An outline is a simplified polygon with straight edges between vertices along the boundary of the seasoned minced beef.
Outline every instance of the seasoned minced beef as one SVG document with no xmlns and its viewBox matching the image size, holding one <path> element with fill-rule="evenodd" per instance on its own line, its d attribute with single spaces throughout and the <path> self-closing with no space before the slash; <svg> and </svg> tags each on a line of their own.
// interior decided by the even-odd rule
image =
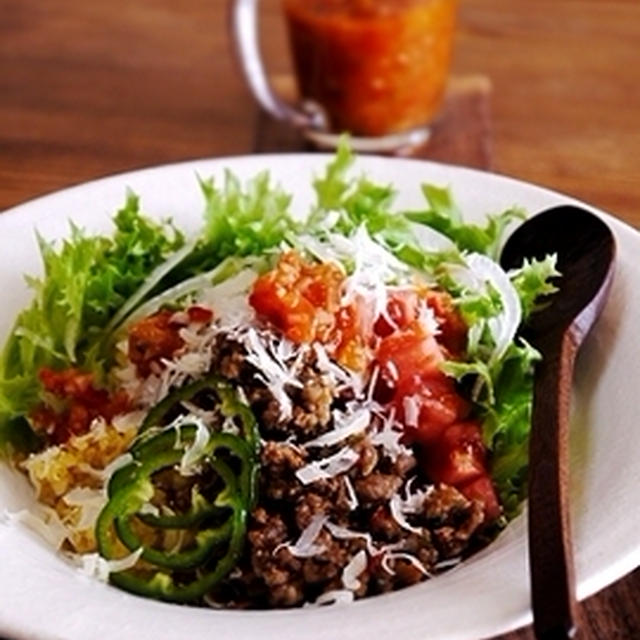
<svg viewBox="0 0 640 640">
<path fill-rule="evenodd" d="M 358 552 L 367 550 L 366 568 L 357 577 L 359 584 L 354 591 L 355 597 L 379 594 L 413 584 L 438 571 L 439 563 L 465 555 L 474 534 L 481 530 L 484 519 L 482 504 L 467 499 L 456 489 L 448 485 L 428 486 L 417 470 L 415 458 L 407 447 L 392 458 L 382 445 L 374 445 L 368 433 L 358 435 L 331 447 L 305 448 L 304 443 L 333 428 L 331 411 L 343 408 L 351 398 L 319 370 L 312 350 L 306 351 L 300 359 L 297 376 L 303 383 L 302 388 L 287 388 L 293 404 L 290 417 L 283 418 L 278 403 L 257 376 L 257 371 L 245 358 L 244 348 L 240 342 L 221 336 L 214 349 L 219 372 L 242 389 L 259 421 L 262 438 L 259 495 L 259 505 L 250 516 L 244 556 L 236 569 L 211 597 L 211 602 L 238 607 L 290 607 L 313 601 L 324 592 L 344 589 L 343 572 Z M 346 444 L 357 452 L 358 458 L 346 473 L 303 484 L 295 473 L 313 460 L 333 454 Z M 310 557 L 298 557 L 292 547 L 314 519 L 325 518 L 329 524 L 323 526 L 313 542 L 319 549 Z M 392 498 L 409 495 L 418 496 L 411 512 L 402 523 L 392 514 Z M 357 537 L 331 534 L 330 525 L 335 531 L 365 534 Z"/>
</svg>

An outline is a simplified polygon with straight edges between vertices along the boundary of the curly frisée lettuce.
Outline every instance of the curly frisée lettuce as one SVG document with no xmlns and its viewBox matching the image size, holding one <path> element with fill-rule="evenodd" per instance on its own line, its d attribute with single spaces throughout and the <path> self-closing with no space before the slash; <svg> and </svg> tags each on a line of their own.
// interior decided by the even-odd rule
<svg viewBox="0 0 640 640">
<path fill-rule="evenodd" d="M 241 554 L 259 466 L 260 424 L 242 388 L 238 392 L 215 368 L 214 351 L 223 332 L 234 348 L 245 349 L 245 365 L 256 368 L 250 379 L 279 402 L 279 420 L 293 415 L 290 395 L 308 392 L 288 368 L 312 360 L 317 374 L 334 379 L 334 388 L 351 390 L 326 415 L 334 430 L 314 434 L 301 449 L 324 452 L 321 460 L 300 461 L 295 476 L 310 485 L 336 466 L 346 474 L 360 457 L 348 443 L 376 425 L 372 441 L 394 462 L 408 451 L 393 413 L 383 413 L 375 393 L 385 357 L 392 373 L 396 347 L 432 365 L 434 338 L 450 331 L 453 338 L 443 349 L 436 345 L 435 372 L 444 395 L 456 403 L 461 428 L 481 448 L 483 477 L 499 495 L 498 512 L 512 518 L 525 495 L 534 366 L 540 355 L 518 336 L 518 329 L 554 289 L 555 257 L 528 261 L 508 274 L 495 262 L 506 228 L 526 215 L 518 206 L 488 216 L 483 224 L 467 223 L 448 186 L 423 184 L 424 208 L 399 212 L 394 206 L 396 188 L 350 173 L 355 159 L 344 143 L 324 171 L 312 181 L 316 200 L 306 216 L 292 210 L 292 197 L 264 171 L 245 183 L 227 170 L 221 182 L 198 177 L 204 201 L 201 229 L 188 239 L 171 222 L 157 222 L 143 215 L 137 195 L 128 192 L 124 206 L 114 216 L 114 232 L 106 236 L 91 235 L 71 224 L 70 237 L 58 244 L 38 238 L 44 268 L 42 277 L 26 279 L 34 295 L 30 306 L 19 314 L 0 360 L 0 451 L 28 463 L 31 480 L 38 475 L 43 453 L 63 467 L 71 458 L 80 465 L 85 451 L 99 448 L 94 438 L 109 439 L 109 450 L 124 453 L 122 461 L 108 459 L 105 492 L 92 497 L 107 501 L 97 524 L 98 552 L 111 563 L 120 557 L 113 530 L 132 554 L 142 547 L 134 521 L 156 529 L 171 543 L 172 530 L 196 524 L 201 527 L 191 546 L 171 555 L 146 546 L 137 557 L 162 569 L 149 580 L 129 568 L 110 576 L 113 582 L 143 595 L 184 602 L 209 592 L 217 576 L 227 575 Z M 192 507 L 183 514 L 170 513 L 151 502 L 155 474 L 169 465 L 191 485 Z M 430 491 L 408 485 L 391 499 L 391 515 L 406 531 L 416 531 L 420 508 Z M 324 517 L 298 533 L 305 544 L 282 541 L 278 548 L 319 551 L 316 536 L 363 537 Z M 91 429 L 74 432 L 68 448 L 56 446 L 70 437 L 60 419 L 71 415 L 65 401 L 78 396 L 90 411 Z M 378 351 L 363 366 L 357 352 L 360 317 L 349 316 L 365 300 L 374 327 L 368 338 Z M 420 419 L 422 389 L 411 387 L 396 408 L 409 429 Z M 363 550 L 344 573 L 352 586 L 365 565 Z M 388 545 L 386 562 L 407 560 L 415 566 L 416 558 Z M 344 475 L 349 505 L 358 510 L 357 490 Z M 152 364 L 145 360 L 156 336 L 165 341 Z M 190 412 L 190 418 L 165 425 L 179 405 Z M 171 572 L 175 568 L 186 571 L 199 567 L 188 585 Z M 143 413 L 133 430 L 121 421 L 134 412 Z M 54 415 L 57 440 L 41 425 Z M 413 313 L 414 333 L 398 326 Z M 212 397 L 234 411 L 216 413 Z M 204 425 L 215 419 L 221 430 L 210 433 Z M 265 317 L 278 330 L 265 336 Z M 200 487 L 201 475 L 218 483 Z M 340 347 L 347 344 L 340 357 L 326 349 Z M 369 539 L 367 553 L 381 553 Z M 405 376 L 404 385 L 415 384 L 415 376 Z M 416 448 L 433 446 L 426 437 Z M 364 403 L 354 411 L 353 398 Z M 227 368 L 238 364 L 222 358 Z"/>
<path fill-rule="evenodd" d="M 33 447 L 36 443 L 24 420 L 43 397 L 38 375 L 42 368 L 88 367 L 101 377 L 100 362 L 89 362 L 109 320 L 136 291 L 152 271 L 184 244 L 183 234 L 169 223 L 157 224 L 140 213 L 138 196 L 128 192 L 124 206 L 114 216 L 115 231 L 112 237 L 89 236 L 71 223 L 71 235 L 58 247 L 37 236 L 45 272 L 42 278 L 27 277 L 27 283 L 34 293 L 32 305 L 20 313 L 4 348 L 0 362 L 0 449 Z"/>
</svg>

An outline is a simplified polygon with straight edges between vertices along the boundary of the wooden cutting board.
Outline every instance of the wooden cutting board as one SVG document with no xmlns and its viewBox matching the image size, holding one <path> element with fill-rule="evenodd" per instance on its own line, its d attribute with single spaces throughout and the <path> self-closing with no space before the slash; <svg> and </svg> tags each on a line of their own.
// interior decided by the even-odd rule
<svg viewBox="0 0 640 640">
<path fill-rule="evenodd" d="M 426 144 L 402 155 L 488 170 L 492 169 L 491 81 L 486 77 L 478 75 L 454 76 L 450 80 L 440 113 L 433 125 L 430 137 Z M 314 149 L 301 133 L 290 126 L 276 120 L 260 109 L 256 117 L 254 151 L 263 153 L 309 151 Z M 296 96 L 295 81 L 291 75 L 272 77 L 273 88 L 287 100 L 294 101 Z"/>
</svg>

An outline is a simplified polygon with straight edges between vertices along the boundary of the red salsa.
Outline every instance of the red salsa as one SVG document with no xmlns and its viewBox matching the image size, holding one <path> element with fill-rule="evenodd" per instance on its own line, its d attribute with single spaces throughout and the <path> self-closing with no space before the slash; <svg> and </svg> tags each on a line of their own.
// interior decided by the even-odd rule
<svg viewBox="0 0 640 640">
<path fill-rule="evenodd" d="M 443 95 L 450 64 L 457 0 L 283 0 L 301 95 L 317 102 L 327 110 L 333 131 L 349 131 L 358 135 L 376 136 L 410 128 L 430 122 L 438 109 Z"/>
</svg>

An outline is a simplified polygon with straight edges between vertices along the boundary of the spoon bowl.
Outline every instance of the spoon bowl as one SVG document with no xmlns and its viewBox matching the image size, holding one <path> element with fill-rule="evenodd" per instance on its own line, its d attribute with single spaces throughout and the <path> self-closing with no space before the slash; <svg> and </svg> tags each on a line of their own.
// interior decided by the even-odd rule
<svg viewBox="0 0 640 640">
<path fill-rule="evenodd" d="M 615 252 L 615 240 L 609 227 L 598 217 L 585 209 L 573 206 L 562 206 L 547 210 L 531 218 L 517 228 L 509 238 L 502 251 L 500 261 L 504 269 L 520 267 L 524 258 L 542 259 L 549 254 L 557 255 L 557 268 L 562 275 L 557 284 L 560 291 L 549 300 L 549 305 L 541 312 L 533 314 L 527 327 L 527 334 L 542 339 L 547 338 L 549 333 L 561 332 L 571 327 L 572 332 L 581 332 L 581 340 L 588 331 L 599 313 L 612 281 Z"/>
<path fill-rule="evenodd" d="M 558 290 L 541 309 L 534 312 L 522 334 L 541 354 L 542 359 L 536 366 L 529 454 L 529 553 L 534 630 L 538 640 L 561 640 L 574 637 L 577 629 L 577 616 L 568 504 L 568 460 L 570 397 L 574 363 L 578 349 L 604 306 L 612 283 L 615 259 L 615 239 L 609 227 L 598 217 L 585 209 L 573 206 L 562 206 L 544 211 L 523 223 L 509 238 L 502 251 L 500 262 L 505 269 L 521 267 L 524 259 L 542 259 L 551 254 L 557 255 L 557 268 L 561 275 L 556 282 Z"/>
</svg>

